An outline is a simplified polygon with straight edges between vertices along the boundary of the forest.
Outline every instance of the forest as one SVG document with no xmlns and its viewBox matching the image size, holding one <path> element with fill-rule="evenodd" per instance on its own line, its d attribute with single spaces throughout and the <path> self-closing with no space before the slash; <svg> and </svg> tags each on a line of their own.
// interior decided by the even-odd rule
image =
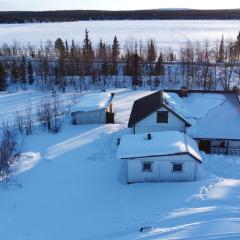
<svg viewBox="0 0 240 240">
<path fill-rule="evenodd" d="M 94 89 L 105 90 L 112 87 L 119 88 L 130 87 L 134 89 L 141 88 L 154 90 L 160 88 L 177 89 L 184 87 L 191 89 L 218 90 L 230 90 L 233 88 L 238 88 L 240 83 L 240 32 L 234 41 L 226 42 L 223 35 L 215 44 L 211 44 L 207 41 L 203 42 L 188 42 L 177 50 L 169 48 L 165 49 L 159 49 L 156 45 L 154 39 L 150 39 L 146 42 L 130 40 L 126 42 L 124 46 L 120 46 L 116 35 L 111 45 L 106 44 L 102 39 L 96 46 L 92 44 L 89 31 L 86 28 L 84 40 L 82 43 L 63 41 L 60 37 L 54 42 L 49 41 L 43 45 L 24 45 L 16 43 L 10 44 L 3 44 L 0 48 L 0 90 L 3 91 L 12 86 L 25 90 L 32 86 L 42 91 L 63 92 L 70 88 L 77 92 L 81 92 L 85 90 Z"/>
<path fill-rule="evenodd" d="M 190 19 L 194 20 L 205 19 L 214 19 L 212 20 L 221 19 L 225 20 L 234 19 L 240 19 L 240 9 L 216 10 L 205 10 L 183 9 L 154 9 L 152 10 L 147 10 L 125 11 L 112 11 L 90 10 L 80 10 L 46 11 L 39 12 L 33 11 L 24 11 L 0 12 L 0 23 L 15 23 L 38 22 L 64 22 L 69 21 L 92 20 L 158 20 L 181 19 Z"/>
</svg>

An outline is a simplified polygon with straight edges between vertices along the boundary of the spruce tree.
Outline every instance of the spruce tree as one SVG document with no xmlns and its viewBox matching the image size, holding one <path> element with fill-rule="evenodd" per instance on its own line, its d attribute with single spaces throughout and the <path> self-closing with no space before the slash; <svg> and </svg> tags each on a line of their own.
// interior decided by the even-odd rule
<svg viewBox="0 0 240 240">
<path fill-rule="evenodd" d="M 159 57 L 155 66 L 155 75 L 158 76 L 163 76 L 164 74 L 164 69 L 163 56 L 161 52 L 159 56 Z"/>
<path fill-rule="evenodd" d="M 92 44 L 90 39 L 89 36 L 89 32 L 86 28 L 85 33 L 85 37 L 83 47 L 83 62 L 85 70 L 85 74 L 88 75 L 91 73 L 91 70 L 93 66 L 94 53 L 92 48 Z"/>
<path fill-rule="evenodd" d="M 117 63 L 118 57 L 119 59 L 120 52 L 120 48 L 119 43 L 116 36 L 115 36 L 113 41 L 112 50 L 111 56 L 112 64 L 112 73 L 116 75 L 118 74 Z"/>
<path fill-rule="evenodd" d="M 134 91 L 136 88 L 136 86 L 140 84 L 140 80 L 139 78 L 141 74 L 141 70 L 140 59 L 139 55 L 137 51 L 137 50 L 136 48 L 133 56 L 131 74 L 132 80 L 132 84 Z"/>
<path fill-rule="evenodd" d="M 13 81 L 13 83 L 17 83 L 19 77 L 19 73 L 17 64 L 15 59 L 14 59 L 11 64 L 10 67 L 10 71 L 11 77 Z"/>
<path fill-rule="evenodd" d="M 19 68 L 19 72 L 21 83 L 23 83 L 25 85 L 27 83 L 26 70 L 26 61 L 25 57 L 22 57 L 22 60 Z"/>
<path fill-rule="evenodd" d="M 55 41 L 55 45 L 54 46 L 56 51 L 60 54 L 64 54 L 65 50 L 65 46 L 63 40 L 60 38 L 59 38 Z"/>
<path fill-rule="evenodd" d="M 27 76 L 28 82 L 29 84 L 33 84 L 34 80 L 33 73 L 33 68 L 31 63 L 29 60 L 27 68 Z"/>
<path fill-rule="evenodd" d="M 222 36 L 222 37 L 219 48 L 219 53 L 218 62 L 222 62 L 220 63 L 224 62 L 225 51 L 224 42 L 224 36 Z"/>
<path fill-rule="evenodd" d="M 5 91 L 7 86 L 6 75 L 7 77 L 4 65 L 0 60 L 0 91 Z"/>
</svg>

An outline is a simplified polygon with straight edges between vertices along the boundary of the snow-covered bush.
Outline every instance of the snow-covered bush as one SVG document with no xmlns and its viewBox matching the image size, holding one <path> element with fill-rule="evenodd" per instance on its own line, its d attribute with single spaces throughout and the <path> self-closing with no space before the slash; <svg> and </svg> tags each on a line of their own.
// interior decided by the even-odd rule
<svg viewBox="0 0 240 240">
<path fill-rule="evenodd" d="M 21 152 L 22 144 L 19 144 L 18 141 L 16 130 L 8 125 L 9 124 L 4 124 L 1 129 L 0 132 L 0 182 L 2 181 L 9 180 L 11 177 L 11 165 L 15 163 L 21 156 Z"/>
</svg>

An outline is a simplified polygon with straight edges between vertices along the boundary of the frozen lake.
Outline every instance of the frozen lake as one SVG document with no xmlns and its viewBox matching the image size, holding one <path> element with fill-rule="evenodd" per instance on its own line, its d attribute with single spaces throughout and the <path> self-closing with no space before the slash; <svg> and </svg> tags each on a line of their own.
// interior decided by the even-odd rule
<svg viewBox="0 0 240 240">
<path fill-rule="evenodd" d="M 84 35 L 84 30 L 87 28 L 90 32 L 90 37 L 95 45 L 101 37 L 106 43 L 111 43 L 115 34 L 123 45 L 127 40 L 132 39 L 142 40 L 145 41 L 150 38 L 154 38 L 158 44 L 158 46 L 163 48 L 171 46 L 171 47 L 176 48 L 189 40 L 193 41 L 198 40 L 201 42 L 207 39 L 212 43 L 221 38 L 222 33 L 226 39 L 235 39 L 240 29 L 240 20 L 176 20 L 155 20 L 151 21 L 86 21 L 72 22 L 54 23 L 8 24 L 4 24 L 0 25 L 0 43 L 6 42 L 11 43 L 15 41 L 22 43 L 26 43 L 30 42 L 34 44 L 44 43 L 48 40 L 54 40 L 59 37 L 70 40 L 74 39 L 78 42 L 82 42 Z"/>
</svg>

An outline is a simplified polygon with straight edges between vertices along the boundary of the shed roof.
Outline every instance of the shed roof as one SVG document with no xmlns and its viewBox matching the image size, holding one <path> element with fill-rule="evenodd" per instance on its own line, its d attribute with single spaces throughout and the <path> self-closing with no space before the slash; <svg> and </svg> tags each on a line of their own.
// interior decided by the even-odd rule
<svg viewBox="0 0 240 240">
<path fill-rule="evenodd" d="M 139 158 L 150 157 L 163 156 L 178 155 L 189 154 L 196 160 L 200 162 L 202 161 L 201 155 L 200 155 L 198 147 L 195 141 L 187 135 L 183 133 L 176 131 L 166 131 L 164 132 L 157 132 L 151 133 L 151 138 L 149 141 L 147 138 L 147 134 L 138 134 L 126 135 L 122 137 L 120 145 L 118 151 L 117 155 L 119 159 L 124 159 Z"/>
<path fill-rule="evenodd" d="M 128 125 L 131 129 L 134 125 L 162 107 L 165 107 L 168 111 L 172 112 L 175 116 L 184 122 L 187 126 L 191 126 L 189 122 L 188 122 L 180 115 L 171 108 L 166 102 L 163 96 L 163 91 L 158 91 L 139 99 L 134 102 L 129 121 Z"/>
<path fill-rule="evenodd" d="M 78 112 L 85 112 L 92 111 L 100 109 L 107 108 L 110 103 L 112 99 L 112 97 L 111 93 L 105 92 L 97 92 L 95 93 L 91 93 L 85 94 L 81 96 L 78 103 L 71 107 L 71 113 Z"/>
</svg>

